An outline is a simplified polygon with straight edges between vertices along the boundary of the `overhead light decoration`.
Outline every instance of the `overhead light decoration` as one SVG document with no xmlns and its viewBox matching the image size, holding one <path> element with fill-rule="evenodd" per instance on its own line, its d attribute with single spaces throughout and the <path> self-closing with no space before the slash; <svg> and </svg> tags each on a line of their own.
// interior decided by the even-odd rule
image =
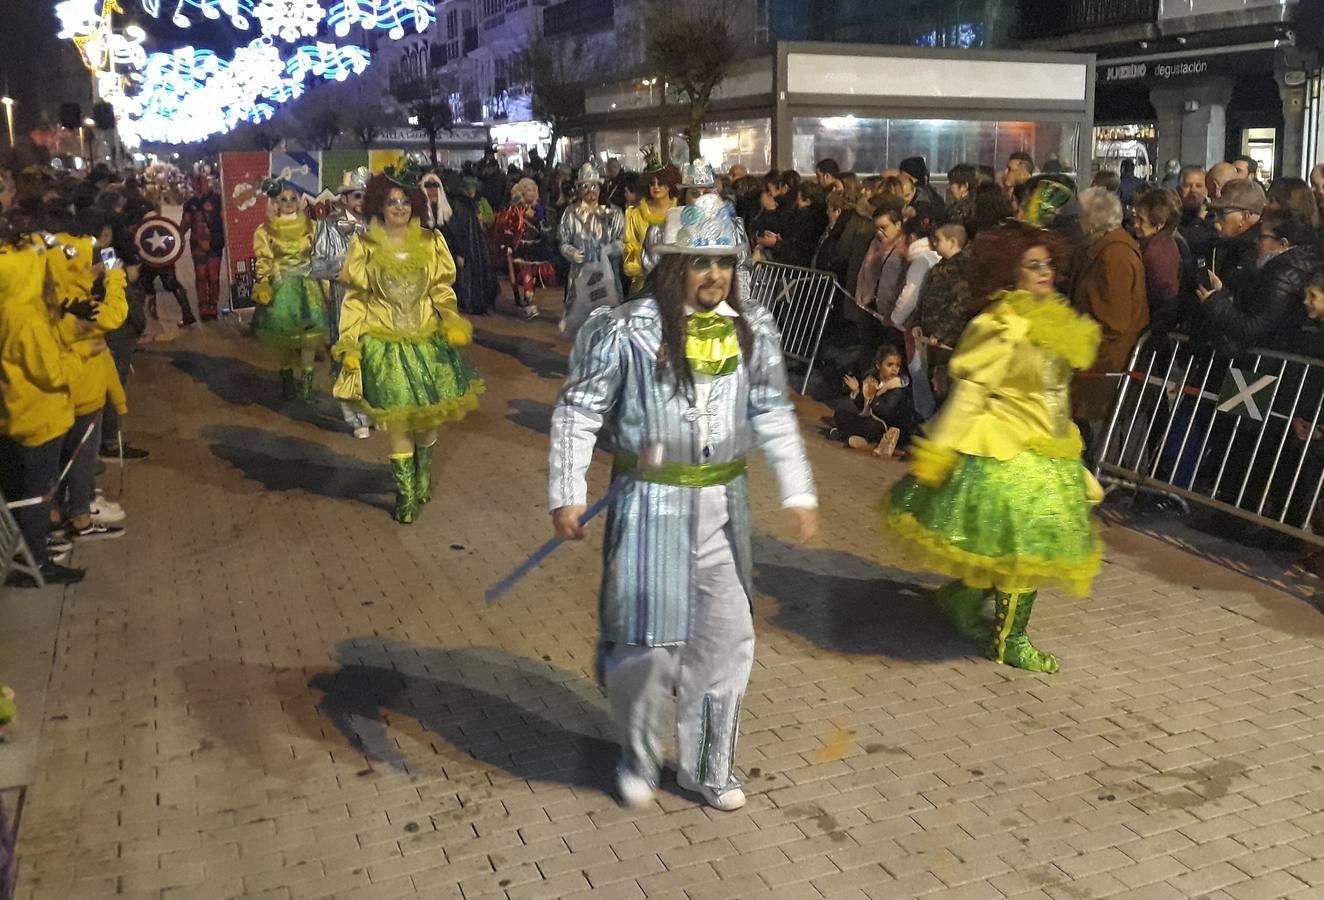
<svg viewBox="0 0 1324 900">
<path fill-rule="evenodd" d="M 437 19 L 433 0 L 341 0 L 328 10 L 321 0 L 136 0 L 143 13 L 159 20 L 167 14 L 174 26 L 189 27 L 200 18 L 225 23 L 239 31 L 250 30 L 255 19 L 263 35 L 237 47 L 227 59 L 208 47 L 183 46 L 170 51 L 147 52 L 145 30 L 133 24 L 116 30 L 113 16 L 123 13 L 122 0 L 59 0 L 54 6 L 60 37 L 74 42 L 93 77 L 99 98 L 114 108 L 120 138 L 132 151 L 143 141 L 189 143 L 231 130 L 243 122 L 259 123 L 271 119 L 279 105 L 302 96 L 311 80 L 344 81 L 368 68 L 372 56 L 362 47 L 325 41 L 298 44 L 299 39 L 316 35 L 325 21 L 339 38 L 347 36 L 353 28 L 385 31 L 391 38 L 402 38 L 409 28 L 422 32 Z"/>
<path fill-rule="evenodd" d="M 317 0 L 257 0 L 253 8 L 253 14 L 261 23 L 263 33 L 290 42 L 300 38 L 315 36 L 321 23 L 326 17 L 326 11 Z"/>
<path fill-rule="evenodd" d="M 346 37 L 355 26 L 367 30 L 384 30 L 393 39 L 402 39 L 410 27 L 418 33 L 423 33 L 436 19 L 435 5 L 429 0 L 344 0 L 331 7 L 327 15 L 327 22 L 338 37 Z"/>
</svg>

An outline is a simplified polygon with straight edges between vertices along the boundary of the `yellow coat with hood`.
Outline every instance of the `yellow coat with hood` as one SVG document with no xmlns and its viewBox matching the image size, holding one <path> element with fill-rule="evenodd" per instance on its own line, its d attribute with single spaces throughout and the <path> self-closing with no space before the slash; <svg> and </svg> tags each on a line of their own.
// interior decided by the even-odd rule
<svg viewBox="0 0 1324 900">
<path fill-rule="evenodd" d="M 81 377 L 82 366 L 78 356 L 67 348 L 60 339 L 43 294 L 48 257 L 60 251 L 44 252 L 40 247 L 29 244 L 17 247 L 0 245 L 0 434 L 25 447 L 36 447 L 59 438 L 72 427 L 74 419 L 72 384 Z"/>
<path fill-rule="evenodd" d="M 121 415 L 127 413 L 126 397 L 111 354 L 105 349 L 104 336 L 122 326 L 127 316 L 126 281 L 123 269 L 108 269 L 103 275 L 104 297 L 92 322 L 65 315 L 58 324 L 61 338 L 85 363 L 82 373 L 73 386 L 74 414 L 81 416 L 103 409 L 108 398 Z M 59 234 L 61 242 L 76 249 L 77 253 L 72 259 L 59 252 L 47 253 L 48 272 L 57 300 L 81 300 L 90 298 L 94 281 L 92 267 L 96 256 L 93 238 Z"/>
</svg>

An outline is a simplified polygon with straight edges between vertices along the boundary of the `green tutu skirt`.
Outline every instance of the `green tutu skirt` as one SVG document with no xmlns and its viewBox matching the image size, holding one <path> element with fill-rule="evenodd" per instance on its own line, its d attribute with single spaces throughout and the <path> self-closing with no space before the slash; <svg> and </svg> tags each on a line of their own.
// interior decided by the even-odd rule
<svg viewBox="0 0 1324 900">
<path fill-rule="evenodd" d="M 467 356 L 448 342 L 443 333 L 438 331 L 416 341 L 392 339 L 365 335 L 359 341 L 361 365 L 362 397 L 358 404 L 378 425 L 391 430 L 427 431 L 447 421 L 460 419 L 476 407 L 485 387 Z"/>
<path fill-rule="evenodd" d="M 883 501 L 884 526 L 903 539 L 926 568 L 959 579 L 973 588 L 995 587 L 1004 591 L 1030 591 L 1051 583 L 1079 596 L 1086 596 L 1101 564 L 1102 546 L 1086 494 L 1086 474 L 1079 459 L 1050 458 L 1026 450 L 1008 461 L 961 455 L 949 478 L 938 488 L 925 487 L 910 476 L 895 484 Z"/>
<path fill-rule="evenodd" d="M 251 324 L 255 335 L 265 343 L 287 350 L 299 350 L 309 346 L 319 347 L 327 345 L 330 328 L 330 322 L 325 296 L 319 283 L 313 279 L 297 275 L 290 275 L 280 280 L 275 287 L 271 301 L 267 304 L 256 306 Z"/>
</svg>

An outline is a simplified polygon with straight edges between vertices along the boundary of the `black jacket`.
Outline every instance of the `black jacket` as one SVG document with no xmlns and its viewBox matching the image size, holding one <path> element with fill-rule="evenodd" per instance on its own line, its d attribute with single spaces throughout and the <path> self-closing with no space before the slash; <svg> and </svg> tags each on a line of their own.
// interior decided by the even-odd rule
<svg viewBox="0 0 1324 900">
<path fill-rule="evenodd" d="M 789 218 L 790 226 L 775 249 L 775 261 L 802 267 L 809 267 L 813 260 L 814 253 L 828 226 L 826 209 L 821 205 L 812 205 L 804 208 L 795 208 Z"/>
<path fill-rule="evenodd" d="M 1321 256 L 1312 246 L 1297 246 L 1286 251 L 1271 260 L 1245 281 L 1244 287 L 1240 290 L 1227 286 L 1203 303 L 1200 339 L 1218 352 L 1233 354 L 1248 348 L 1285 349 L 1292 347 L 1306 320 L 1303 300 L 1305 288 L 1313 271 L 1321 265 Z"/>
</svg>

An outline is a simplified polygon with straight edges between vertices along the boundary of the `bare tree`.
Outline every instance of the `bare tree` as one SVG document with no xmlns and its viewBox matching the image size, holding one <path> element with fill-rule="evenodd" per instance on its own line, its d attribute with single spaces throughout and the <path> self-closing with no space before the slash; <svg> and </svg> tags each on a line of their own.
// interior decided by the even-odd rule
<svg viewBox="0 0 1324 900">
<path fill-rule="evenodd" d="M 536 33 L 530 36 L 522 70 L 527 74 L 531 93 L 533 118 L 547 122 L 551 132 L 551 148 L 547 162 L 549 168 L 555 165 L 557 146 L 570 120 L 582 115 L 584 110 L 584 93 L 580 78 L 583 59 L 583 47 L 577 42 L 553 40 Z"/>
<path fill-rule="evenodd" d="M 415 125 L 427 135 L 431 162 L 434 166 L 438 164 L 437 141 L 442 131 L 450 133 L 454 128 L 453 116 L 449 103 L 443 99 L 431 97 L 413 102 L 408 108 Z"/>
<path fill-rule="evenodd" d="M 306 116 L 306 120 L 303 137 L 311 149 L 329 151 L 333 149 L 335 141 L 343 132 L 340 123 L 339 113 L 333 108 L 328 107 L 314 110 Z"/>
<path fill-rule="evenodd" d="M 252 140 L 255 146 L 265 151 L 270 152 L 278 147 L 283 140 L 283 136 L 276 132 L 265 129 L 260 128 L 252 130 Z"/>
<path fill-rule="evenodd" d="M 742 45 L 737 19 L 744 10 L 745 0 L 648 0 L 649 7 L 646 13 L 647 43 L 646 53 L 649 63 L 666 85 L 688 108 L 688 125 L 683 129 L 691 161 L 701 157 L 700 142 L 715 90 L 725 78 Z"/>
<path fill-rule="evenodd" d="M 364 107 L 358 110 L 351 120 L 349 128 L 350 133 L 358 142 L 362 149 L 369 149 L 373 143 L 387 127 L 387 120 L 379 111 L 373 108 Z"/>
</svg>

